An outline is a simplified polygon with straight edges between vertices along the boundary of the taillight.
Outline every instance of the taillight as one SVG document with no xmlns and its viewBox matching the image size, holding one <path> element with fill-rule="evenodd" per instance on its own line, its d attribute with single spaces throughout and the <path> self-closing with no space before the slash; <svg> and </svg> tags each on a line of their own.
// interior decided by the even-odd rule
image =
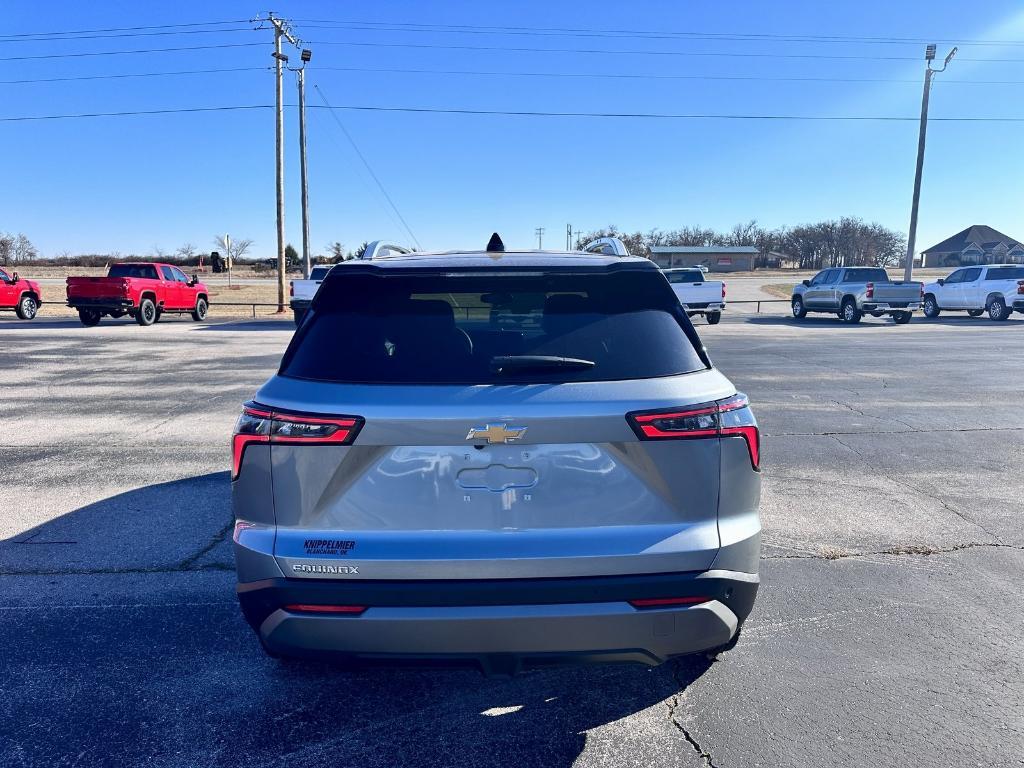
<svg viewBox="0 0 1024 768">
<path fill-rule="evenodd" d="M 874 295 L 874 283 L 869 281 L 866 285 L 866 298 L 872 299 Z"/>
<path fill-rule="evenodd" d="M 753 469 L 759 470 L 760 456 L 759 431 L 745 395 L 738 394 L 724 400 L 672 409 L 627 414 L 627 418 L 640 440 L 719 438 L 731 436 L 739 436 L 745 439 Z"/>
<path fill-rule="evenodd" d="M 293 297 L 294 297 L 294 281 L 290 281 L 289 286 L 289 295 Z"/>
<path fill-rule="evenodd" d="M 920 284 L 919 293 L 920 299 L 923 303 L 924 295 L 925 295 L 924 284 Z"/>
<path fill-rule="evenodd" d="M 236 424 L 232 440 L 232 480 L 238 477 L 245 448 L 254 443 L 295 444 L 320 444 L 345 445 L 353 442 L 363 422 L 361 418 L 345 416 L 310 416 L 299 414 L 277 413 L 251 402 L 245 406 Z"/>
<path fill-rule="evenodd" d="M 721 297 L 723 301 L 725 300 L 726 296 L 726 283 L 722 280 L 721 287 Z"/>
<path fill-rule="evenodd" d="M 1017 294 L 1024 294 L 1024 280 L 1018 282 Z"/>
</svg>

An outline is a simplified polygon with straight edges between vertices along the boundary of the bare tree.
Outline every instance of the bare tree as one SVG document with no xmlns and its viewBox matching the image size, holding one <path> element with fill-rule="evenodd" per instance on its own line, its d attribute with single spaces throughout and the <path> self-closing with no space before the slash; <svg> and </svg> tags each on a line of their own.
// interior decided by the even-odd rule
<svg viewBox="0 0 1024 768">
<path fill-rule="evenodd" d="M 214 242 L 220 252 L 225 255 L 230 257 L 234 261 L 246 254 L 250 249 L 254 242 L 252 239 L 231 239 L 229 247 L 227 236 L 216 236 Z"/>
<path fill-rule="evenodd" d="M 346 253 L 343 244 L 339 241 L 334 241 L 327 244 L 329 262 L 336 263 L 346 260 Z"/>
<path fill-rule="evenodd" d="M 181 246 L 176 250 L 176 254 L 182 258 L 182 259 L 190 261 L 195 258 L 197 247 L 193 244 L 187 242 Z"/>
<path fill-rule="evenodd" d="M 8 233 L 0 233 L 0 263 L 5 266 L 9 265 L 13 257 L 15 237 Z"/>
<path fill-rule="evenodd" d="M 28 238 L 20 232 L 13 241 L 13 262 L 16 263 L 27 261 L 38 257 L 38 251 Z"/>
</svg>

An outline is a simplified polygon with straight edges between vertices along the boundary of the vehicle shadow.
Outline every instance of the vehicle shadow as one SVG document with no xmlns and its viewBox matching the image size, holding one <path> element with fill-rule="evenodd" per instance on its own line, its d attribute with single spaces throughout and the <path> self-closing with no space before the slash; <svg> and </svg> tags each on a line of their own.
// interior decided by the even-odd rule
<svg viewBox="0 0 1024 768">
<path fill-rule="evenodd" d="M 296 326 L 292 317 L 284 318 L 246 319 L 227 319 L 210 317 L 208 322 L 199 326 L 202 330 L 209 331 L 294 331 Z"/>
<path fill-rule="evenodd" d="M 852 331 L 863 329 L 885 328 L 895 325 L 889 318 L 864 317 L 859 324 L 848 324 L 835 317 L 826 315 L 818 316 L 809 316 L 799 319 L 786 315 L 751 315 L 744 320 L 752 325 L 770 326 L 815 327 L 843 328 Z M 909 324 L 917 323 L 917 316 Z"/>
<path fill-rule="evenodd" d="M 0 333 L 4 330 L 13 330 L 34 329 L 45 330 L 79 328 L 84 328 L 77 319 L 53 318 L 37 316 L 34 320 L 16 320 L 6 321 L 0 318 Z"/>
<path fill-rule="evenodd" d="M 4 647 L 5 738 L 0 746 L 0 764 L 58 764 L 129 765 L 137 764 L 245 766 L 282 762 L 361 766 L 573 765 L 591 738 L 598 739 L 600 754 L 618 754 L 645 764 L 644 752 L 665 747 L 651 743 L 650 727 L 622 729 L 613 724 L 637 713 L 658 723 L 654 733 L 676 741 L 669 702 L 712 667 L 704 657 L 685 658 L 653 669 L 638 666 L 557 668 L 529 671 L 511 678 L 488 678 L 467 669 L 377 668 L 352 669 L 328 663 L 271 660 L 262 653 L 235 600 L 229 491 L 226 473 L 212 473 L 124 492 L 82 507 L 0 543 L 5 588 L 0 595 L 0 646 Z M 53 706 L 52 697 L 38 692 L 52 689 L 55 663 L 59 665 L 61 690 L 72 691 L 80 706 Z"/>
</svg>

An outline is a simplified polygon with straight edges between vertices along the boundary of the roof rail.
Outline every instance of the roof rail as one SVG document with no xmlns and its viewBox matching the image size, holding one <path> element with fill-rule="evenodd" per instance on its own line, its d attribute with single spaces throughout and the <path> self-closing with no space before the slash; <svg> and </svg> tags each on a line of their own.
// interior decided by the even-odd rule
<svg viewBox="0 0 1024 768">
<path fill-rule="evenodd" d="M 602 237 L 587 244 L 583 250 L 589 253 L 620 256 L 630 256 L 628 250 L 621 239 L 613 237 Z"/>
<path fill-rule="evenodd" d="M 385 241 L 379 240 L 368 244 L 363 253 L 360 259 L 365 260 L 369 260 L 404 255 L 413 252 L 409 248 Z"/>
</svg>

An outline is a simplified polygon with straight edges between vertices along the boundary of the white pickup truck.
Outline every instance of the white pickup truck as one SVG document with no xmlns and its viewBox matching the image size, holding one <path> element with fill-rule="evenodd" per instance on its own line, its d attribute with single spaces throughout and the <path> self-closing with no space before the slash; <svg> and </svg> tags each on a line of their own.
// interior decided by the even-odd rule
<svg viewBox="0 0 1024 768">
<path fill-rule="evenodd" d="M 726 287 L 723 281 L 707 281 L 702 269 L 694 267 L 667 269 L 663 271 L 688 316 L 704 315 L 709 324 L 716 324 L 720 321 L 722 312 L 725 308 Z"/>
<path fill-rule="evenodd" d="M 925 285 L 923 311 L 926 316 L 932 318 L 947 310 L 966 311 L 970 316 L 975 317 L 987 312 L 991 320 L 1006 320 L 1015 310 L 1024 314 L 1024 265 L 987 265 L 963 267 L 954 271 L 947 277 Z"/>
<path fill-rule="evenodd" d="M 333 265 L 319 265 L 312 268 L 309 279 L 291 281 L 290 288 L 290 305 L 293 311 L 296 325 L 300 325 L 320 285 Z"/>
</svg>

